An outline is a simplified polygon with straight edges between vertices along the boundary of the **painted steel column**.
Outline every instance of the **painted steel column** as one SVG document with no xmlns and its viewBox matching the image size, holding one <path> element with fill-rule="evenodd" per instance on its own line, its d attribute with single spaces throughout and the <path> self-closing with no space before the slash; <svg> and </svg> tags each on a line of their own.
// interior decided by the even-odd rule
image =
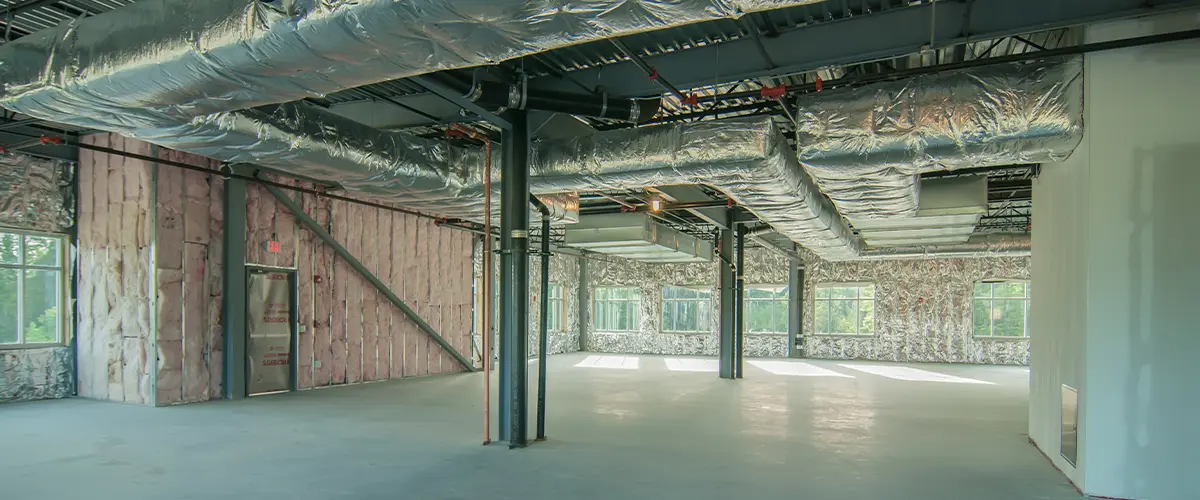
<svg viewBox="0 0 1200 500">
<path fill-rule="evenodd" d="M 581 257 L 577 258 L 579 269 L 579 275 L 577 295 L 578 327 L 579 351 L 586 351 L 588 343 L 587 340 L 589 320 L 588 317 L 588 306 L 589 302 L 587 280 L 588 258 Z"/>
<path fill-rule="evenodd" d="M 549 295 L 550 249 L 550 221 L 547 213 L 543 213 L 541 228 L 542 232 L 541 245 L 541 287 L 539 347 L 538 362 L 538 401 L 536 427 L 536 440 L 542 440 L 546 439 L 545 430 L 545 414 L 548 337 Z"/>
<path fill-rule="evenodd" d="M 720 230 L 718 245 L 718 249 L 720 257 L 719 290 L 720 298 L 719 305 L 719 336 L 718 341 L 719 353 L 719 378 L 734 379 L 736 374 L 734 369 L 735 333 L 735 279 L 732 259 L 734 255 L 734 233 L 732 229 Z M 734 228 L 735 212 L 732 208 L 726 211 L 727 227 Z"/>
<path fill-rule="evenodd" d="M 530 143 L 527 114 L 520 111 L 511 111 L 506 116 L 513 126 L 502 135 L 502 166 L 500 216 L 501 220 L 500 295 L 500 308 L 499 439 L 509 442 L 510 447 L 525 447 L 527 439 L 527 386 L 528 314 L 529 280 L 528 269 L 529 188 L 528 183 Z"/>
<path fill-rule="evenodd" d="M 788 357 L 795 358 L 803 358 L 803 347 L 801 343 L 803 339 L 803 308 L 805 292 L 804 285 L 804 269 L 798 256 L 793 256 L 789 259 L 788 316 Z"/>
<path fill-rule="evenodd" d="M 735 276 L 735 291 L 734 304 L 735 326 L 734 377 L 738 379 L 743 378 L 744 353 L 744 299 L 745 291 L 744 264 L 745 238 L 747 231 L 745 224 L 739 224 L 736 228 L 736 260 L 734 268 Z"/>
<path fill-rule="evenodd" d="M 224 365 L 223 386 L 226 399 L 243 399 L 247 396 L 246 375 L 246 348 L 247 344 L 246 327 L 247 301 L 245 257 L 246 253 L 246 181 L 235 178 L 226 178 L 224 182 L 223 219 L 223 271 L 222 318 Z M 231 168 L 235 174 L 244 175 L 249 173 L 245 167 L 235 166 Z"/>
</svg>

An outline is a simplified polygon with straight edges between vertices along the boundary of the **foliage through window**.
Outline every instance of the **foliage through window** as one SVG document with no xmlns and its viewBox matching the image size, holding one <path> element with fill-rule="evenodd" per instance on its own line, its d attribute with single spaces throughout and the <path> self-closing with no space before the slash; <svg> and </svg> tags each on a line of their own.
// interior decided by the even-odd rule
<svg viewBox="0 0 1200 500">
<path fill-rule="evenodd" d="M 712 293 L 709 289 L 666 286 L 662 289 L 662 315 L 661 329 L 665 332 L 680 332 L 687 333 L 711 331 L 710 321 Z"/>
<path fill-rule="evenodd" d="M 744 328 L 747 333 L 788 333 L 788 298 L 789 292 L 787 285 L 752 285 L 747 287 L 744 296 L 743 310 L 745 315 Z"/>
<path fill-rule="evenodd" d="M 818 284 L 815 291 L 814 310 L 814 326 L 816 334 L 861 335 L 870 335 L 875 333 L 874 307 L 875 303 L 875 288 L 873 284 Z"/>
<path fill-rule="evenodd" d="M 973 305 L 973 332 L 975 336 L 986 337 L 1012 337 L 1019 338 L 1028 337 L 1029 283 L 1024 281 L 987 281 L 975 283 Z"/>
<path fill-rule="evenodd" d="M 63 267 L 62 258 L 63 238 L 58 236 L 14 233 L 0 233 L 0 345 L 31 345 L 60 343 L 62 338 L 63 322 L 60 315 L 63 289 Z"/>
<path fill-rule="evenodd" d="M 641 299 L 639 289 L 630 287 L 602 287 L 594 289 L 594 326 L 597 331 L 637 331 L 640 319 L 639 307 Z"/>
<path fill-rule="evenodd" d="M 560 284 L 550 283 L 549 288 L 547 321 L 548 319 L 548 330 L 555 331 L 564 331 L 564 313 L 565 309 L 564 294 L 564 287 Z"/>
</svg>

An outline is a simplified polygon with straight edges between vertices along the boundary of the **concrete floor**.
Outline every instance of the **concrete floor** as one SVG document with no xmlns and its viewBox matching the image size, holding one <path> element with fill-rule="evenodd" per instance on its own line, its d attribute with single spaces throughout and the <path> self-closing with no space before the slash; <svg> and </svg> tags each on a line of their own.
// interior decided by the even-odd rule
<svg viewBox="0 0 1200 500">
<path fill-rule="evenodd" d="M 481 447 L 480 375 L 469 374 L 382 383 L 160 409 L 78 400 L 0 405 L 0 497 L 27 500 L 74 498 L 133 499 L 563 499 L 922 499 L 1079 499 L 1074 490 L 1026 439 L 1027 370 L 1021 368 L 935 365 L 892 365 L 819 361 L 748 365 L 743 382 L 720 381 L 713 372 L 669 371 L 664 357 L 639 355 L 636 370 L 633 361 L 573 354 L 551 357 L 548 430 L 551 441 L 513 452 L 501 446 Z M 716 361 L 695 358 L 669 361 L 675 369 L 708 370 Z"/>
</svg>

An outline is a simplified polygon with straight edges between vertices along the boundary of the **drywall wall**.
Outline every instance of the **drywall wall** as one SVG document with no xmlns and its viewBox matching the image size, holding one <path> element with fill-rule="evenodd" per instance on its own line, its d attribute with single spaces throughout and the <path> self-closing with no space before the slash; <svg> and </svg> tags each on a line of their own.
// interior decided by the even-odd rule
<svg viewBox="0 0 1200 500">
<path fill-rule="evenodd" d="M 608 286 L 635 287 L 640 290 L 639 326 L 636 332 L 612 332 L 596 331 L 593 321 L 588 321 L 583 350 L 597 352 L 716 356 L 718 347 L 719 295 L 716 288 L 718 263 L 674 264 L 650 264 L 616 258 L 605 260 L 590 260 L 586 280 L 589 290 Z M 678 333 L 661 331 L 661 299 L 663 286 L 704 287 L 711 292 L 710 319 L 709 331 L 702 333 Z M 783 258 L 759 247 L 746 250 L 746 267 L 745 282 L 749 285 L 787 285 L 788 262 Z M 747 333 L 744 339 L 745 355 L 749 357 L 787 357 L 787 334 L 757 334 Z M 594 300 L 589 300 L 587 318 L 593 318 Z"/>
<path fill-rule="evenodd" d="M 67 233 L 74 224 L 75 206 L 71 181 L 76 172 L 74 165 L 62 161 L 42 159 L 15 153 L 0 153 L 0 227 L 58 233 Z M 74 384 L 72 348 L 67 346 L 36 348 L 0 348 L 0 403 L 67 397 L 72 393 Z M 64 331 L 64 345 L 73 341 L 73 330 L 67 327 Z"/>
<path fill-rule="evenodd" d="M 1195 385 L 1200 369 L 1193 356 L 1200 351 L 1200 338 L 1195 333 L 1195 283 L 1200 282 L 1195 250 L 1200 244 L 1200 230 L 1195 217 L 1200 211 L 1200 139 L 1193 124 L 1200 113 L 1194 82 L 1200 79 L 1200 42 L 1187 41 L 1089 54 L 1085 60 L 1085 143 L 1068 162 L 1047 166 L 1035 189 L 1038 219 L 1077 225 L 1074 233 L 1065 235 L 1034 229 L 1035 259 L 1048 259 L 1035 264 L 1035 279 L 1062 283 L 1055 291 L 1079 296 L 1068 301 L 1034 290 L 1035 319 L 1067 326 L 1067 330 L 1045 332 L 1058 337 L 1053 343 L 1035 344 L 1032 361 L 1030 434 L 1049 457 L 1058 453 L 1056 442 L 1050 438 L 1061 400 L 1053 385 L 1080 376 L 1080 459 L 1076 470 L 1067 473 L 1086 494 L 1105 497 L 1163 500 L 1192 499 L 1200 489 L 1195 450 L 1200 443 L 1195 417 L 1200 411 Z M 1200 13 L 1193 11 L 1172 16 L 1147 18 L 1091 27 L 1084 35 L 1089 42 L 1200 27 Z M 1043 205 L 1045 198 L 1060 198 L 1059 202 Z"/>
<path fill-rule="evenodd" d="M 464 371 L 461 365 L 342 259 L 316 235 L 298 225 L 292 214 L 261 185 L 247 185 L 247 264 L 298 270 L 298 339 L 298 388 L 304 389 Z M 471 233 L 440 227 L 430 219 L 313 195 L 286 191 L 315 221 L 328 229 L 331 235 L 464 356 L 471 357 L 472 311 L 472 261 L 473 239 Z M 267 251 L 270 240 L 280 242 L 279 252 Z M 313 186 L 303 182 L 273 177 L 277 181 Z"/>
<path fill-rule="evenodd" d="M 1028 363 L 1029 341 L 1024 339 L 983 339 L 973 337 L 971 317 L 973 286 L 978 281 L 986 279 L 1030 279 L 1029 257 L 828 262 L 804 251 L 805 272 L 804 335 L 802 342 L 805 356 L 815 358 L 880 360 L 885 361 L 1001 364 L 1020 365 Z M 875 284 L 875 334 L 861 337 L 817 335 L 813 328 L 813 307 L 815 286 L 821 283 L 841 283 L 846 282 L 870 282 Z"/>
</svg>

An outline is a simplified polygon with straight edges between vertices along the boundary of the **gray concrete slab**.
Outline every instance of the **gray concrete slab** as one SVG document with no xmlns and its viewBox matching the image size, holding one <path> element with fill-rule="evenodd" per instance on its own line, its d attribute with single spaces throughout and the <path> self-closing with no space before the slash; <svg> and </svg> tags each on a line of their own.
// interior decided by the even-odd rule
<svg viewBox="0 0 1200 500">
<path fill-rule="evenodd" d="M 1027 370 L 1021 368 L 949 365 L 915 365 L 791 360 L 757 366 L 749 359 L 744 381 L 719 380 L 714 372 L 694 371 L 715 368 L 715 359 L 634 356 L 638 364 L 580 353 L 550 359 L 548 441 L 519 451 L 483 446 L 479 373 L 381 383 L 160 409 L 74 399 L 0 405 L 0 497 L 25 500 L 76 498 L 119 499 L 555 499 L 924 499 L 1078 499 L 1076 492 L 1026 439 Z"/>
</svg>

